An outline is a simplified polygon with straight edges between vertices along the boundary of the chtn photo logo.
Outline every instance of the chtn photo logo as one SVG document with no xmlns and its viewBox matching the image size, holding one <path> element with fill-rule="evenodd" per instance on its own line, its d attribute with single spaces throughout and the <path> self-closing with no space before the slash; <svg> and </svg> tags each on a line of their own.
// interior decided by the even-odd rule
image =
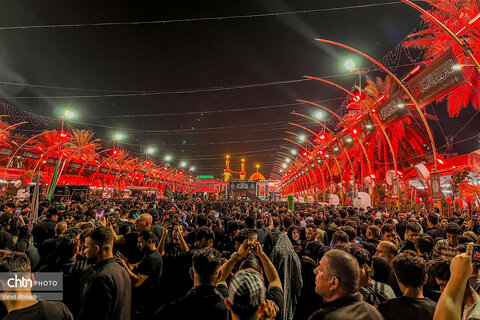
<svg viewBox="0 0 480 320">
<path fill-rule="evenodd" d="M 33 286 L 33 282 L 31 278 L 23 276 L 19 278 L 17 274 L 15 274 L 14 277 L 12 277 L 7 280 L 7 283 L 8 287 L 13 288 L 32 288 Z"/>
</svg>

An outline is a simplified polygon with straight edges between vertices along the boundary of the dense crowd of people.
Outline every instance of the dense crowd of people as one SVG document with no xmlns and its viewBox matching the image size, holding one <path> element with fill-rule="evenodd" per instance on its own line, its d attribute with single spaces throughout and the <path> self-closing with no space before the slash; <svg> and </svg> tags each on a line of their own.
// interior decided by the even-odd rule
<svg viewBox="0 0 480 320">
<path fill-rule="evenodd" d="M 29 299 L 1 300 L 0 315 L 4 319 L 83 319 L 87 320 L 104 319 L 126 320 L 167 319 L 387 319 L 480 319 L 480 275 L 472 258 L 473 244 L 480 241 L 480 218 L 469 219 L 465 212 L 456 212 L 449 218 L 440 215 L 438 211 L 406 212 L 346 207 L 323 206 L 319 204 L 295 204 L 295 210 L 288 210 L 287 204 L 279 202 L 209 201 L 191 197 L 176 201 L 164 200 L 147 201 L 139 199 L 94 199 L 84 202 L 42 202 L 38 221 L 31 223 L 31 205 L 28 200 L 2 199 L 0 210 L 0 272 L 63 272 L 63 302 Z"/>
</svg>

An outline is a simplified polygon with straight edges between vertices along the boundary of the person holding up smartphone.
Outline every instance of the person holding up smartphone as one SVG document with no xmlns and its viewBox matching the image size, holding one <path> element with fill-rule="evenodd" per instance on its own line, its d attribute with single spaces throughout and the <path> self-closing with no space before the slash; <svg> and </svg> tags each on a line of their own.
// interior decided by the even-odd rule
<svg viewBox="0 0 480 320">
<path fill-rule="evenodd" d="M 478 265 L 480 261 L 480 245 L 474 245 L 470 243 L 467 248 L 466 252 L 458 255 L 453 258 L 450 264 L 451 275 L 447 284 L 438 301 L 433 320 L 453 320 L 468 319 L 466 320 L 480 319 L 480 297 L 468 283 L 469 278 L 478 276 Z"/>
</svg>

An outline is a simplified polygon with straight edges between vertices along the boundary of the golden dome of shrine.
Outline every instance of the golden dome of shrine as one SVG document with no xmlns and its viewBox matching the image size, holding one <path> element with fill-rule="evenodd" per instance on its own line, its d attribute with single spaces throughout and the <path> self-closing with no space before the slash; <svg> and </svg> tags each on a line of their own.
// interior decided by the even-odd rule
<svg viewBox="0 0 480 320">
<path fill-rule="evenodd" d="M 256 172 L 251 176 L 249 180 L 265 180 L 265 178 L 261 173 L 257 171 L 258 172 Z"/>
</svg>

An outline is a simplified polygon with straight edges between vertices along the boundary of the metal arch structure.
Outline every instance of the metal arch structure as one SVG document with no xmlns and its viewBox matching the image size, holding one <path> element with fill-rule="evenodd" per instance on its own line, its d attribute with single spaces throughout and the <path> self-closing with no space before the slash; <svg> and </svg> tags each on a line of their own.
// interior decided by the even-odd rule
<svg viewBox="0 0 480 320">
<path fill-rule="evenodd" d="M 336 157 L 332 155 L 334 159 L 337 166 L 338 172 L 339 170 L 340 179 L 342 183 L 342 187 L 343 185 L 343 176 L 341 168 L 338 161 Z M 302 148 L 305 148 L 296 142 L 286 138 L 284 138 L 282 139 L 291 143 L 293 143 L 297 145 Z M 341 194 L 343 200 L 343 191 Z M 331 176 L 333 180 L 333 175 L 331 175 Z M 331 171 L 330 173 L 332 174 Z"/>
<path fill-rule="evenodd" d="M 298 192 L 302 193 L 302 190 L 308 190 L 308 187 L 300 180 L 296 181 L 298 180 L 294 179 L 294 182 L 296 182 L 297 186 L 298 187 L 300 191 Z M 299 167 L 303 166 L 302 162 L 292 157 L 292 158 L 296 165 L 300 166 Z M 294 150 L 284 146 L 279 146 L 281 147 L 291 151 Z M 278 152 L 280 154 L 284 154 L 282 155 L 289 156 L 286 153 Z"/>
<path fill-rule="evenodd" d="M 397 161 L 397 157 L 394 150 L 390 139 L 387 134 L 385 129 L 375 113 L 371 112 L 371 110 L 362 100 L 359 105 L 363 106 L 370 116 L 376 121 L 382 132 L 388 144 L 390 153 L 392 154 L 392 158 L 394 167 L 395 175 L 397 175 L 398 170 Z M 355 96 L 350 91 L 343 87 L 328 80 L 322 78 L 307 76 L 305 78 L 316 80 L 323 82 L 327 84 L 332 85 L 338 88 L 346 93 L 351 96 Z M 317 104 L 312 102 L 301 100 L 307 103 L 317 106 L 320 106 Z"/>
<path fill-rule="evenodd" d="M 22 144 L 19 146 L 18 147 L 9 159 L 9 160 L 5 168 L 4 174 L 4 178 L 2 179 L 6 180 L 6 176 L 8 171 L 8 167 L 9 167 L 13 159 L 19 150 L 29 142 L 39 137 L 48 133 L 56 132 L 56 130 L 52 130 L 48 131 L 45 131 L 39 134 L 33 136 L 27 140 Z"/>
<path fill-rule="evenodd" d="M 415 9 L 433 21 L 445 31 L 461 48 L 464 53 L 474 64 L 478 72 L 480 72 L 480 65 L 479 63 L 473 55 L 465 46 L 457 36 L 457 35 L 450 30 L 450 29 L 434 16 L 429 12 L 417 5 L 408 0 L 400 0 Z M 459 33 L 464 30 L 463 28 Z M 477 15 L 476 19 L 479 16 Z"/>
<path fill-rule="evenodd" d="M 315 181 L 316 183 L 316 187 L 318 190 L 319 184 L 319 183 L 316 177 L 314 172 L 313 171 Z M 308 161 L 305 161 L 305 163 L 300 163 L 300 166 L 304 166 L 308 165 Z M 293 161 L 297 161 L 297 160 L 293 158 Z M 289 155 L 282 153 L 286 156 L 287 156 Z M 279 154 L 282 154 L 280 151 Z M 323 176 L 322 177 L 323 179 Z"/>
<path fill-rule="evenodd" d="M 286 157 L 287 157 L 293 161 L 295 165 L 301 166 L 302 164 L 302 163 L 293 157 L 292 157 L 286 153 L 280 151 L 276 153 Z M 298 189 L 303 189 L 305 188 L 301 183 L 300 181 L 295 181 L 296 186 L 300 188 Z M 276 160 L 280 162 L 282 163 L 286 163 L 278 159 Z M 288 163 L 287 166 L 288 168 Z M 288 174 L 288 171 L 287 172 Z"/>
<path fill-rule="evenodd" d="M 312 162 L 312 163 L 317 170 L 318 170 L 319 174 L 322 178 L 322 193 L 323 199 L 325 202 L 326 194 L 326 188 L 325 179 L 323 173 L 321 169 L 318 165 L 317 161 L 314 159 Z M 317 148 L 316 145 L 306 138 L 305 137 L 305 141 L 307 141 L 314 149 L 319 151 L 322 152 L 322 151 Z M 318 186 L 319 184 L 317 178 L 316 180 L 316 175 L 314 170 L 313 172 L 312 172 L 317 183 L 317 189 L 319 189 Z M 291 132 L 286 131 L 286 133 L 291 134 L 295 136 L 299 137 L 299 135 Z M 306 162 L 308 166 L 308 161 L 306 161 Z"/>
<path fill-rule="evenodd" d="M 353 166 L 351 159 L 349 155 L 343 147 L 343 146 L 338 137 L 334 132 L 324 125 L 320 123 L 317 123 L 320 125 L 326 130 L 332 134 L 338 142 L 339 146 L 341 150 L 345 155 L 346 157 L 352 172 L 353 178 L 354 184 L 355 182 L 355 174 Z M 301 125 L 291 122 L 289 122 L 289 124 L 300 128 L 307 131 L 307 132 L 311 133 L 320 140 L 322 140 L 319 135 L 314 132 L 311 130 Z M 310 143 L 315 149 L 316 147 L 314 144 L 310 142 Z M 324 141 L 324 142 L 328 148 L 328 144 Z M 308 118 L 310 117 L 306 116 L 304 116 Z M 291 113 L 294 114 L 296 113 Z"/>
<path fill-rule="evenodd" d="M 320 175 L 322 176 L 323 186 L 325 186 L 325 181 L 321 171 L 320 168 L 315 160 L 312 162 L 316 168 L 319 172 Z M 311 145 L 314 149 L 314 150 L 322 152 L 322 151 L 317 148 L 316 145 L 309 140 L 305 138 L 305 141 Z M 312 171 L 314 177 L 317 184 L 317 188 L 318 190 L 319 183 L 315 173 L 315 171 Z M 286 131 L 284 131 L 288 134 L 298 137 L 300 137 L 301 136 L 297 134 L 292 132 Z M 313 170 L 312 169 L 308 167 L 308 160 L 305 160 L 305 165 L 309 170 Z M 325 198 L 325 194 L 323 191 L 323 198 Z"/>
<path fill-rule="evenodd" d="M 67 164 L 71 158 L 83 149 L 89 147 L 95 143 L 90 143 L 78 149 L 67 157 L 65 160 L 65 164 Z M 63 172 L 62 170 L 60 173 L 59 171 L 58 180 L 59 180 Z M 78 178 L 78 173 L 77 176 Z"/>
<path fill-rule="evenodd" d="M 325 161 L 325 165 L 327 168 L 330 178 L 330 182 L 333 184 L 335 184 L 333 174 L 331 170 L 330 165 L 329 166 L 328 161 Z M 279 146 L 282 147 L 288 150 L 294 150 L 283 146 Z"/>
<path fill-rule="evenodd" d="M 90 161 L 101 154 L 102 154 L 111 150 L 112 149 L 105 149 L 100 152 L 96 153 L 89 158 L 82 166 L 77 175 L 79 177 L 83 172 L 86 164 L 88 165 Z M 98 166 L 98 163 L 97 164 Z"/>
<path fill-rule="evenodd" d="M 333 111 L 319 104 L 318 104 L 304 100 L 297 100 L 300 102 L 304 103 L 311 104 L 322 109 L 322 110 L 326 111 L 334 116 L 338 119 L 350 130 L 352 129 L 352 126 L 341 117 Z M 371 176 L 372 172 L 372 167 L 366 150 L 363 141 L 363 140 L 359 135 L 355 137 L 357 138 L 357 139 L 365 156 L 369 170 L 369 173 Z M 297 113 L 291 113 L 302 117 L 308 117 L 304 115 Z M 316 123 L 318 122 L 314 120 Z"/>
<path fill-rule="evenodd" d="M 336 157 L 332 155 L 333 159 L 334 158 L 337 168 L 339 172 L 341 182 L 343 183 L 344 180 L 343 177 L 342 171 L 337 158 Z M 294 141 L 286 138 L 284 138 L 282 139 L 291 143 L 293 143 L 303 148 L 301 145 Z"/>
<path fill-rule="evenodd" d="M 325 196 L 326 196 L 325 192 L 326 186 L 327 186 L 325 182 L 325 178 L 323 174 L 323 170 L 318 166 L 317 161 L 312 161 L 312 162 L 319 172 L 320 177 L 321 175 L 322 181 L 322 188 L 323 198 L 325 202 Z M 319 189 L 318 186 L 318 180 L 316 179 L 317 183 L 317 189 Z M 313 172 L 314 176 L 316 177 L 315 172 Z M 289 155 L 285 154 L 286 155 L 290 157 Z M 279 153 L 281 153 L 280 151 Z"/>
<path fill-rule="evenodd" d="M 434 158 L 435 171 L 438 171 L 437 156 L 436 146 L 435 145 L 430 127 L 427 122 L 425 117 L 420 108 L 417 102 L 411 93 L 406 87 L 401 80 L 396 77 L 391 71 L 382 64 L 376 60 L 364 53 L 358 50 L 343 44 L 336 42 L 328 40 L 322 39 L 314 39 L 317 41 L 323 43 L 334 45 L 348 50 L 360 55 L 373 63 L 379 67 L 385 72 L 393 78 L 402 89 L 408 96 L 413 103 L 427 131 L 429 137 Z M 398 176 L 397 170 L 395 170 L 395 176 Z M 383 128 L 383 126 L 380 127 Z"/>
<path fill-rule="evenodd" d="M 299 193 L 303 193 L 302 194 L 308 190 L 308 187 L 305 182 L 299 179 L 298 181 L 296 180 L 295 179 L 295 184 L 299 191 Z M 294 159 L 293 162 L 294 160 L 295 165 L 299 167 L 299 168 L 303 166 L 303 164 L 298 160 Z M 280 151 L 279 154 L 282 154 Z M 285 153 L 284 155 L 286 155 Z"/>
</svg>

